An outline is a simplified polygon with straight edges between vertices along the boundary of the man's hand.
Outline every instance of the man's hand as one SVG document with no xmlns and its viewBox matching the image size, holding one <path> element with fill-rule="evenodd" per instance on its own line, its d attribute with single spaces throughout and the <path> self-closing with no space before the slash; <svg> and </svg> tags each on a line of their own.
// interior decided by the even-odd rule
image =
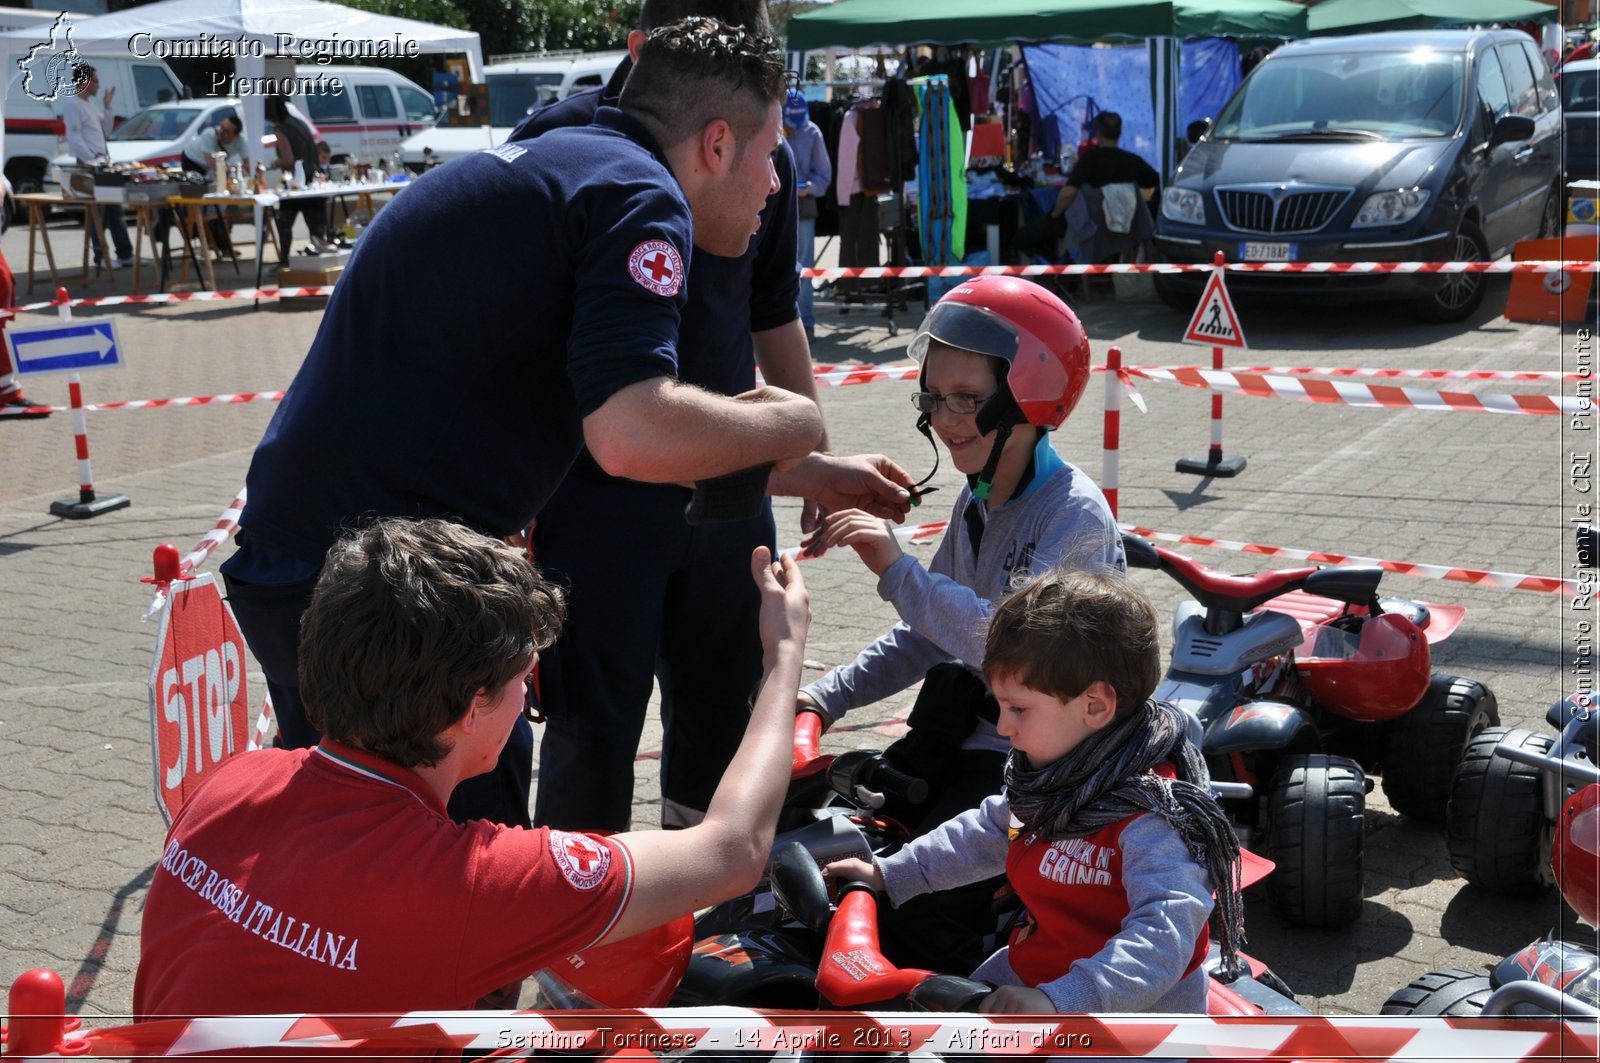
<svg viewBox="0 0 1600 1063">
<path fill-rule="evenodd" d="M 112 85 L 106 89 L 103 94 L 103 98 L 105 106 L 110 107 L 116 91 L 116 86 Z"/>
<path fill-rule="evenodd" d="M 824 880 L 835 885 L 846 881 L 864 881 L 880 892 L 885 888 L 882 872 L 874 862 L 857 858 L 849 858 L 828 863 L 823 869 Z"/>
<path fill-rule="evenodd" d="M 828 515 L 817 530 L 809 539 L 802 540 L 802 546 L 807 556 L 820 556 L 833 546 L 848 546 L 854 549 L 863 562 L 874 574 L 880 577 L 903 555 L 903 551 L 890 525 L 881 518 L 859 510 L 846 510 Z"/>
<path fill-rule="evenodd" d="M 752 574 L 761 593 L 759 624 L 764 653 L 770 662 L 781 643 L 792 642 L 803 647 L 810 621 L 809 600 L 799 569 L 793 557 L 784 554 L 776 563 L 767 547 L 759 546 L 752 553 Z"/>
<path fill-rule="evenodd" d="M 827 512 L 855 509 L 900 522 L 910 508 L 910 488 L 914 481 L 899 465 L 883 455 L 861 455 L 837 457 L 813 453 L 792 466 L 778 465 L 769 481 L 769 494 L 795 496 L 815 501 Z"/>
<path fill-rule="evenodd" d="M 1054 1014 L 1057 1009 L 1046 994 L 1038 989 L 1019 986 L 1005 986 L 995 990 L 980 1002 L 977 1009 L 979 1013 L 1036 1014 Z"/>
</svg>

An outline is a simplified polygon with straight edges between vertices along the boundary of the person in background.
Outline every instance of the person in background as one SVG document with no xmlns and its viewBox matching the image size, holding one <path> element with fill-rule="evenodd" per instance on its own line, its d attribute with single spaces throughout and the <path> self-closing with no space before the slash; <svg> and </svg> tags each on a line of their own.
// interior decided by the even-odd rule
<svg viewBox="0 0 1600 1063">
<path fill-rule="evenodd" d="M 244 143 L 242 137 L 242 121 L 236 114 L 227 114 L 214 126 L 201 132 L 184 149 L 181 160 L 185 171 L 211 175 L 215 166 L 214 154 L 221 152 L 226 156 L 228 165 L 244 161 Z M 217 215 L 208 221 L 213 245 L 226 255 L 233 255 L 230 227 L 223 208 L 215 208 Z M 220 178 L 226 182 L 226 173 Z"/>
<path fill-rule="evenodd" d="M 821 129 L 810 119 L 807 101 L 801 91 L 789 90 L 783 112 L 784 134 L 795 160 L 798 219 L 797 234 L 798 266 L 803 270 L 815 265 L 815 234 L 819 200 L 826 194 L 832 179 L 832 170 Z M 808 340 L 814 339 L 815 321 L 813 280 L 801 277 L 799 284 L 798 309 Z"/>
<path fill-rule="evenodd" d="M 116 91 L 114 86 L 106 90 L 103 101 L 99 99 L 100 83 L 96 69 L 91 64 L 79 63 L 73 80 L 77 92 L 65 101 L 63 111 L 67 147 L 81 165 L 92 165 L 110 162 L 106 138 L 113 127 L 112 100 Z M 109 263 L 113 270 L 124 268 L 131 263 L 133 252 L 120 204 L 100 203 L 97 208 L 103 228 L 108 231 L 115 248 L 115 256 Z M 97 270 L 105 264 L 102 233 L 97 229 L 91 229 L 91 236 Z"/>
<path fill-rule="evenodd" d="M 0 421 L 16 418 L 37 418 L 50 416 L 50 408 L 36 406 L 24 395 L 13 365 L 8 344 L 0 336 Z M 0 252 L 0 333 L 14 316 L 15 286 L 13 274 L 2 252 Z M 9 209 L 10 182 L 4 181 L 6 196 L 0 200 L 0 210 Z"/>
<path fill-rule="evenodd" d="M 298 166 L 299 186 L 305 188 L 318 165 L 316 138 L 306 123 L 290 111 L 286 97 L 274 95 L 265 100 L 265 117 L 275 127 L 277 164 L 285 173 L 294 175 Z M 304 215 L 312 243 L 303 253 L 308 254 L 320 253 L 331 248 L 326 231 L 326 200 L 319 198 L 281 200 L 276 209 L 276 220 L 280 246 L 287 255 L 292 245 L 294 221 L 297 215 Z"/>
</svg>

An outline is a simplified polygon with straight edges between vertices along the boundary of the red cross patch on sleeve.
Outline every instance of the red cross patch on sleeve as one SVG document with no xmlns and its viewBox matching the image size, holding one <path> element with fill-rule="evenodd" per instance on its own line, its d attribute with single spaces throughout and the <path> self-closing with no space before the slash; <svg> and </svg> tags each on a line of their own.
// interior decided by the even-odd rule
<svg viewBox="0 0 1600 1063">
<path fill-rule="evenodd" d="M 611 850 L 602 842 L 587 835 L 556 830 L 551 830 L 548 835 L 551 854 L 566 880 L 576 889 L 585 891 L 594 889 L 604 881 L 612 855 Z"/>
<path fill-rule="evenodd" d="M 675 296 L 680 290 L 683 278 L 683 263 L 677 249 L 667 242 L 659 240 L 651 240 L 640 243 L 631 253 L 628 262 L 629 273 L 636 282 L 653 293 L 666 297 Z"/>
</svg>

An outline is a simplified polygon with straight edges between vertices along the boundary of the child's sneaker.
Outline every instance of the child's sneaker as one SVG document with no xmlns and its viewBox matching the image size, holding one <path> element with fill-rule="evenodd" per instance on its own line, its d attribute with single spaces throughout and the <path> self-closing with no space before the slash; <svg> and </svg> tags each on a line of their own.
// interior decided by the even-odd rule
<svg viewBox="0 0 1600 1063">
<path fill-rule="evenodd" d="M 0 397 L 0 419 L 27 418 L 40 418 L 49 416 L 52 411 L 46 406 L 35 405 L 20 392 L 16 392 Z"/>
</svg>

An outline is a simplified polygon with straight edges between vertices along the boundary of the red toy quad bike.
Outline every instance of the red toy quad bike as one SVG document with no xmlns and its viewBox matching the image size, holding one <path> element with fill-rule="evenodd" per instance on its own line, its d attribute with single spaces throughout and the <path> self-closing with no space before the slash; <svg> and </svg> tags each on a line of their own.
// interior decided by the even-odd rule
<svg viewBox="0 0 1600 1063">
<path fill-rule="evenodd" d="M 1460 969 L 1437 970 L 1416 979 L 1390 996 L 1381 1011 L 1385 1014 L 1470 1016 L 1485 1015 L 1600 1017 L 1600 958 L 1591 944 L 1568 940 L 1552 933 L 1500 961 L 1488 975 Z M 1573 747 L 1560 757 L 1537 751 L 1502 734 L 1493 745 L 1493 759 L 1503 764 L 1531 768 L 1537 776 L 1579 788 L 1565 798 L 1554 820 L 1547 860 L 1552 880 L 1559 885 L 1563 897 L 1581 919 L 1592 926 L 1600 926 L 1600 775 L 1590 744 L 1587 753 Z M 1593 717 L 1588 716 L 1589 738 L 1594 736 Z"/>
<path fill-rule="evenodd" d="M 1370 773 L 1381 772 L 1385 794 L 1398 812 L 1426 822 L 1443 822 L 1448 783 L 1469 740 L 1499 721 L 1495 697 L 1482 683 L 1431 672 L 1431 645 L 1454 632 L 1466 610 L 1377 596 L 1381 568 L 1295 568 L 1243 576 L 1220 573 L 1136 536 L 1123 536 L 1129 567 L 1163 570 L 1195 597 L 1175 612 L 1171 665 L 1156 695 L 1199 718 L 1203 729 L 1202 751 L 1243 843 L 1264 853 L 1278 868 L 1266 883 L 1273 909 L 1291 924 L 1338 926 L 1357 919 L 1362 903 L 1363 814 Z M 1250 784 L 1253 797 L 1228 800 L 1227 780 Z"/>
</svg>

